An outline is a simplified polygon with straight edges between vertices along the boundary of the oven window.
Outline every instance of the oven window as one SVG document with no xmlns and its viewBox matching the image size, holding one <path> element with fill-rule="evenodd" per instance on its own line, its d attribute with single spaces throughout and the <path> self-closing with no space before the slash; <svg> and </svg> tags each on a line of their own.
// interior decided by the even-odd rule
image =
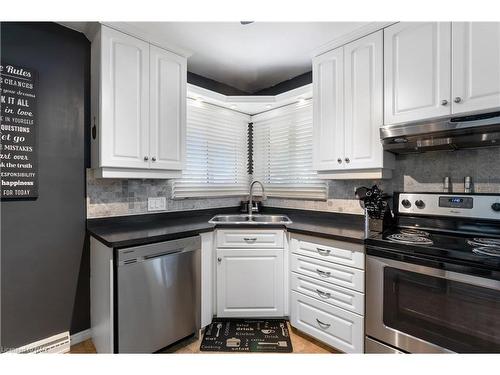
<svg viewBox="0 0 500 375">
<path fill-rule="evenodd" d="M 384 267 L 384 298 L 383 319 L 385 325 L 437 345 L 459 353 L 471 353 L 500 352 L 500 291 L 402 270 L 389 267 Z"/>
</svg>

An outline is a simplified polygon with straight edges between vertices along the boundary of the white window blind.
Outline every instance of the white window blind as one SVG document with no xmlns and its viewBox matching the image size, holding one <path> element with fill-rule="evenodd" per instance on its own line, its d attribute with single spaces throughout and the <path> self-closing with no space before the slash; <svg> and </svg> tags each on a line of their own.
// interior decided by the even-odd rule
<svg viewBox="0 0 500 375">
<path fill-rule="evenodd" d="M 253 118 L 254 133 L 253 144 L 254 178 L 263 182 L 268 196 L 290 198 L 327 199 L 327 184 L 319 178 L 313 168 L 313 148 L 312 107 L 312 99 L 300 104 L 293 104 L 258 115 Z"/>
<path fill-rule="evenodd" d="M 231 110 L 218 107 L 188 98 L 187 108 L 186 162 L 181 179 L 174 180 L 172 187 L 172 198 L 236 196 L 245 195 L 248 190 L 248 163 L 247 136 L 249 116 Z"/>
</svg>

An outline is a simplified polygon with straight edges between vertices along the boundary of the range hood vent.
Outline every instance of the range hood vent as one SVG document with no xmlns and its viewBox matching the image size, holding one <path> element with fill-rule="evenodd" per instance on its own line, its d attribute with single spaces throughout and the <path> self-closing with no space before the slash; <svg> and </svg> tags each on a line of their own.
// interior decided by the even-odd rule
<svg viewBox="0 0 500 375">
<path fill-rule="evenodd" d="M 500 112 L 494 112 L 485 114 L 469 116 L 457 117 L 432 121 L 382 127 L 380 130 L 381 139 L 385 150 L 398 154 L 415 153 L 438 150 L 454 150 L 468 148 L 489 147 L 500 146 Z"/>
</svg>

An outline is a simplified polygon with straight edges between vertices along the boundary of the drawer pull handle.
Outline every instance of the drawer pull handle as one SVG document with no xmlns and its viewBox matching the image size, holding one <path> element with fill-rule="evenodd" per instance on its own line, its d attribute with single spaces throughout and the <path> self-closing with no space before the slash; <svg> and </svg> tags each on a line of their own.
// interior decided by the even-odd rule
<svg viewBox="0 0 500 375">
<path fill-rule="evenodd" d="M 329 249 L 316 248 L 318 253 L 321 255 L 328 256 L 331 252 L 331 250 Z"/>
<path fill-rule="evenodd" d="M 318 289 L 316 289 L 317 294 L 321 297 L 327 299 L 329 299 L 331 296 L 331 294 L 327 292 L 322 291 Z"/>
<path fill-rule="evenodd" d="M 254 242 L 258 239 L 254 237 L 252 238 L 244 238 L 244 241 L 249 242 Z"/>
<path fill-rule="evenodd" d="M 329 277 L 331 276 L 331 272 L 321 271 L 323 270 L 317 269 L 316 268 L 317 273 L 322 277 Z"/>
<path fill-rule="evenodd" d="M 317 323 L 319 324 L 321 328 L 325 328 L 326 329 L 330 327 L 332 325 L 330 324 L 329 324 L 322 322 L 318 319 L 316 318 Z"/>
</svg>

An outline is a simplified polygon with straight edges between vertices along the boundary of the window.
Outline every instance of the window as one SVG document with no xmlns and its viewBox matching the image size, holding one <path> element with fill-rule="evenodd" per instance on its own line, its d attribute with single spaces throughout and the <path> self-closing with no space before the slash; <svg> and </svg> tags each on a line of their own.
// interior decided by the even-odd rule
<svg viewBox="0 0 500 375">
<path fill-rule="evenodd" d="M 248 116 L 240 113 L 197 101 L 188 98 L 187 108 L 186 165 L 181 179 L 174 180 L 172 188 L 172 198 L 240 196 L 247 194 L 249 181 L 248 174 L 247 131 L 249 120 Z"/>
<path fill-rule="evenodd" d="M 263 182 L 266 189 L 266 195 L 273 197 L 318 199 L 327 199 L 327 183 L 318 178 L 317 174 L 313 169 L 313 153 L 312 100 L 308 100 L 304 103 L 289 105 L 254 116 L 253 120 L 254 134 L 253 144 L 254 178 Z"/>
</svg>

